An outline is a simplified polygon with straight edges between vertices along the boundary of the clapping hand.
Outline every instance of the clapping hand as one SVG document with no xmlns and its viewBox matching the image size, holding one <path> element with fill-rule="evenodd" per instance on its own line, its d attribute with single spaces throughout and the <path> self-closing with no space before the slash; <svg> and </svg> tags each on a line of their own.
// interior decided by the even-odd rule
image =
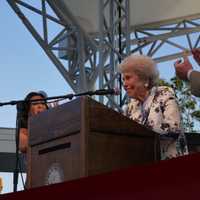
<svg viewBox="0 0 200 200">
<path fill-rule="evenodd" d="M 196 49 L 198 48 L 192 50 L 193 57 L 198 64 L 199 66 L 200 64 L 200 49 Z"/>
<path fill-rule="evenodd" d="M 183 57 L 183 61 L 179 60 L 174 63 L 175 68 L 176 72 L 176 74 L 180 79 L 184 80 L 188 80 L 188 79 L 187 75 L 189 70 L 192 69 L 192 66 L 187 56 L 186 55 Z M 200 58 L 199 56 L 199 60 L 200 62 Z"/>
</svg>

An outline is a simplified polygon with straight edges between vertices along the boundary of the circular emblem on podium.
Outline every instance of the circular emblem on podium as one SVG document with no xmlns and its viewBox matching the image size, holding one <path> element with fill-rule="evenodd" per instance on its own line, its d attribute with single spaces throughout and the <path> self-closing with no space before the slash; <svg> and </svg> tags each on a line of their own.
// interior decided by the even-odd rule
<svg viewBox="0 0 200 200">
<path fill-rule="evenodd" d="M 59 163 L 53 163 L 49 168 L 46 175 L 45 181 L 45 185 L 53 184 L 63 182 L 64 180 L 64 174 L 62 169 Z"/>
</svg>

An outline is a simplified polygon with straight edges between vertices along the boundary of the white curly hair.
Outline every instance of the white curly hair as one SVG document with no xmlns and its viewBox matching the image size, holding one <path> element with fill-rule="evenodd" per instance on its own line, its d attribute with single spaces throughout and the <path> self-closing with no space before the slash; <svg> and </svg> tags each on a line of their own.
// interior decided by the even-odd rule
<svg viewBox="0 0 200 200">
<path fill-rule="evenodd" d="M 135 54 L 131 54 L 123 60 L 121 64 L 118 65 L 118 71 L 123 74 L 124 73 L 128 72 L 132 72 L 136 74 L 142 81 L 147 82 L 148 82 L 150 88 L 151 88 L 156 85 L 157 85 L 159 77 L 159 73 L 155 62 L 151 57 L 143 55 Z"/>
</svg>

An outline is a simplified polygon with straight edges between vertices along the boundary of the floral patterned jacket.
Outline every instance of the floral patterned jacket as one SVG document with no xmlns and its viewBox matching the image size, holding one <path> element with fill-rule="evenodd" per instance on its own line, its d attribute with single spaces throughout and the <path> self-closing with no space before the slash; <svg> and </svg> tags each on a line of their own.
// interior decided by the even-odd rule
<svg viewBox="0 0 200 200">
<path fill-rule="evenodd" d="M 131 99 L 127 106 L 127 108 L 125 111 L 125 115 L 137 122 L 144 125 L 153 130 L 161 135 L 160 139 L 161 155 L 161 159 L 167 159 L 175 157 L 182 155 L 188 154 L 186 142 L 184 134 L 181 128 L 181 119 L 178 105 L 175 96 L 174 92 L 171 87 L 161 86 L 159 87 L 153 87 L 150 92 L 150 94 L 142 105 L 137 99 Z"/>
</svg>

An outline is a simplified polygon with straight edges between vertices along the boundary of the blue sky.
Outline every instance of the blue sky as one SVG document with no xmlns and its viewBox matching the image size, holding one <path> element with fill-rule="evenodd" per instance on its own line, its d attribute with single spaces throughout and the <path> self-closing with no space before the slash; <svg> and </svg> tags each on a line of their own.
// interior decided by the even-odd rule
<svg viewBox="0 0 200 200">
<path fill-rule="evenodd" d="M 0 15 L 1 32 L 0 33 L 0 70 L 0 86 L 1 84 L 0 102 L 3 102 L 13 100 L 23 99 L 26 94 L 30 91 L 44 90 L 49 96 L 68 94 L 71 90 L 67 83 L 50 60 L 46 55 L 43 50 L 28 31 L 14 12 L 9 6 L 5 0 L 0 0 L 0 6 L 1 10 Z M 16 111 L 15 106 L 5 106 L 0 108 L 0 127 L 15 127 L 15 119 Z M 171 63 L 162 64 L 161 77 L 165 77 L 167 80 L 174 72 L 174 70 Z M 170 67 L 166 67 L 167 64 Z"/>
<path fill-rule="evenodd" d="M 64 79 L 43 51 L 39 45 L 31 35 L 14 12 L 9 6 L 5 0 L 0 0 L 0 23 L 1 27 L 0 36 L 0 86 L 1 90 L 0 95 L 0 102 L 3 102 L 13 100 L 23 99 L 28 92 L 33 91 L 44 90 L 49 96 L 60 95 L 71 93 L 71 90 Z M 5 106 L 0 108 L 0 127 L 15 127 L 15 123 L 16 111 L 15 106 Z M 168 62 L 159 65 L 160 73 L 162 78 L 168 79 L 173 76 L 174 73 L 173 62 Z M 4 180 L 4 192 L 8 192 L 12 190 L 12 179 L 11 175 L 4 175 L 0 173 Z"/>
<path fill-rule="evenodd" d="M 43 51 L 35 40 L 28 31 L 14 12 L 9 6 L 5 0 L 0 0 L 0 23 L 1 27 L 0 36 L 0 86 L 1 90 L 0 95 L 0 102 L 3 102 L 13 100 L 23 99 L 26 94 L 30 91 L 44 90 L 49 96 L 58 95 L 68 94 L 71 90 L 68 85 Z M 5 106 L 0 108 L 0 127 L 15 127 L 16 110 L 15 106 Z M 12 191 L 12 174 L 1 174 L 0 172 L 0 176 L 3 177 L 4 184 L 4 188 L 3 192 L 8 192 Z"/>
<path fill-rule="evenodd" d="M 0 78 L 1 91 L 0 96 L 0 102 L 8 101 L 12 100 L 23 99 L 26 94 L 30 91 L 34 90 L 42 90 L 46 91 L 49 96 L 56 95 L 66 94 L 71 91 L 69 88 L 67 83 L 40 47 L 39 45 L 31 35 L 14 12 L 9 6 L 5 0 L 0 0 L 0 6 L 1 10 L 0 15 L 1 32 L 0 33 Z M 4 107 L 0 107 L 0 127 L 15 127 L 15 114 L 16 116 L 15 106 L 6 106 Z"/>
</svg>

